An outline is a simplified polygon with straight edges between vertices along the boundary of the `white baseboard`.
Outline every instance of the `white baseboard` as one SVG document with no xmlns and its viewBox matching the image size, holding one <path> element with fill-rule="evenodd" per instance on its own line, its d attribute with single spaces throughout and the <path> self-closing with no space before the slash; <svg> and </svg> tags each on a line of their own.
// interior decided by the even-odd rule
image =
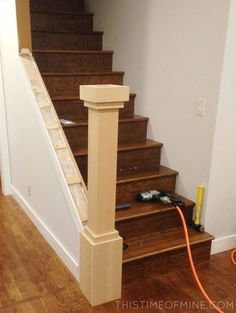
<svg viewBox="0 0 236 313">
<path fill-rule="evenodd" d="M 32 207 L 29 204 L 22 196 L 18 190 L 13 186 L 11 186 L 12 191 L 12 195 L 14 198 L 18 203 L 37 228 L 39 231 L 50 245 L 66 266 L 77 280 L 79 280 L 79 276 L 78 265 L 77 261 L 72 257 L 66 249 L 48 228 L 40 218 L 34 211 Z"/>
<path fill-rule="evenodd" d="M 215 254 L 229 250 L 234 249 L 236 248 L 236 234 L 233 235 L 224 237 L 223 237 L 215 239 L 212 243 L 212 248 L 211 253 L 212 255 Z"/>
</svg>

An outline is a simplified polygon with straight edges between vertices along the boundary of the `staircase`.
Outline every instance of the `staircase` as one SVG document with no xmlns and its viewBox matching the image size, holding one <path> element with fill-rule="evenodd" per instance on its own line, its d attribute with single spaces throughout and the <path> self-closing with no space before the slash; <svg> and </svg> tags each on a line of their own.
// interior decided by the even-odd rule
<svg viewBox="0 0 236 313">
<path fill-rule="evenodd" d="M 187 261 L 186 247 L 181 222 L 174 207 L 157 203 L 138 203 L 135 199 L 137 193 L 146 190 L 156 189 L 174 192 L 176 183 L 177 172 L 160 164 L 160 159 L 162 144 L 147 138 L 148 117 L 134 115 L 135 94 L 130 94 L 130 99 L 120 111 L 117 177 L 117 204 L 131 203 L 131 208 L 116 212 L 116 228 L 120 233 L 128 247 L 123 253 L 123 280 L 127 281 L 136 277 L 147 276 L 157 273 L 161 274 L 186 265 Z M 62 126 L 85 181 L 87 180 L 87 151 L 88 113 L 80 99 L 79 90 L 79 85 L 102 84 L 123 84 L 124 72 L 113 72 L 112 67 L 113 51 L 102 51 L 102 39 L 103 33 L 93 31 L 93 14 L 85 13 L 83 0 L 31 0 L 31 20 L 33 53 L 59 118 L 74 121 L 73 125 Z M 203 261 L 208 260 L 213 237 L 206 233 L 199 233 L 189 228 L 190 240 L 195 261 Z M 181 197 L 186 205 L 183 212 L 188 223 L 192 220 L 194 202 Z"/>
</svg>

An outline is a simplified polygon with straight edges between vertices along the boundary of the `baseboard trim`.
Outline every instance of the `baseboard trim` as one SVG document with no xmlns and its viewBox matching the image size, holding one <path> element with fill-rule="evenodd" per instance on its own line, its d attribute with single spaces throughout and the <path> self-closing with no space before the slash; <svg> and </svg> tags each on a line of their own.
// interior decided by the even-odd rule
<svg viewBox="0 0 236 313">
<path fill-rule="evenodd" d="M 229 250 L 236 248 L 236 234 L 229 236 L 227 236 L 215 239 L 212 243 L 212 248 L 211 253 L 212 255 Z"/>
<path fill-rule="evenodd" d="M 20 193 L 14 186 L 11 186 L 12 194 L 12 195 L 36 227 L 53 249 L 62 261 L 70 271 L 77 280 L 79 280 L 79 276 L 78 265 L 77 261 L 74 259 L 66 249 L 54 235 L 41 219 L 34 211 L 33 209 Z"/>
</svg>

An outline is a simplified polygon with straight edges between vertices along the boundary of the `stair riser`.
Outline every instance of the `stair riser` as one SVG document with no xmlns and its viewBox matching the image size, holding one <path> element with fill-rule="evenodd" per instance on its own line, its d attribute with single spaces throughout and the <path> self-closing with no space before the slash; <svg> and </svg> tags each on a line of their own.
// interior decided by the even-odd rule
<svg viewBox="0 0 236 313">
<path fill-rule="evenodd" d="M 120 123 L 119 128 L 119 140 L 118 140 L 120 144 L 126 144 L 134 142 L 142 142 L 146 138 L 147 128 L 147 121 L 138 121 L 136 122 L 132 122 Z M 64 130 L 65 134 L 72 149 L 72 151 L 77 151 L 82 148 L 87 148 L 88 136 L 88 129 L 87 125 L 85 126 L 69 127 L 65 127 Z M 129 133 L 129 135 L 126 134 Z M 135 132 L 133 131 L 136 130 Z"/>
<path fill-rule="evenodd" d="M 140 260 L 135 261 L 123 264 L 123 283 L 126 283 L 136 278 L 144 277 L 149 277 L 160 274 L 160 275 L 185 268 L 189 268 L 189 264 L 188 259 L 186 248 L 182 248 L 173 251 L 158 255 L 144 258 Z M 206 242 L 192 246 L 192 251 L 193 257 L 195 264 L 209 261 L 210 252 L 211 248 L 211 241 Z"/>
<path fill-rule="evenodd" d="M 32 31 L 73 31 L 71 32 L 85 31 L 89 32 L 93 30 L 93 15 L 88 14 L 86 15 L 65 15 L 59 14 L 37 13 L 31 13 L 31 27 Z"/>
<path fill-rule="evenodd" d="M 34 55 L 38 66 L 41 72 L 61 73 L 65 72 L 68 73 L 73 72 L 71 73 L 86 72 L 112 72 L 112 53 L 77 53 L 71 54 L 73 53 L 47 53 L 35 52 Z"/>
<path fill-rule="evenodd" d="M 141 173 L 158 170 L 160 165 L 161 148 L 159 147 L 157 148 L 149 148 L 136 150 L 126 151 L 120 151 L 119 154 L 117 172 L 118 177 L 121 178 L 125 175 L 135 173 Z"/>
<path fill-rule="evenodd" d="M 151 215 L 125 221 L 121 221 L 116 223 L 116 228 L 119 232 L 120 236 L 126 239 L 132 238 L 134 237 L 152 233 L 157 232 L 163 231 L 171 228 L 175 228 L 182 225 L 178 212 L 175 210 L 173 211 L 158 213 Z M 185 218 L 188 224 L 192 221 L 193 211 L 193 207 L 185 207 L 183 211 Z"/>
<path fill-rule="evenodd" d="M 135 200 L 136 198 L 137 193 L 144 191 L 153 190 L 153 189 L 169 191 L 170 192 L 174 192 L 175 188 L 176 180 L 176 176 L 174 175 L 172 176 L 160 177 L 143 180 L 136 181 L 123 183 L 119 183 L 117 186 L 117 204 L 122 204 L 131 202 Z"/>
<path fill-rule="evenodd" d="M 122 151 L 118 152 L 117 176 L 120 178 L 121 177 L 128 173 L 132 174 L 133 173 L 143 172 L 148 171 L 157 170 L 160 164 L 160 148 L 148 148 L 150 149 L 145 149 L 126 151 Z M 87 156 L 77 156 L 76 160 L 80 170 L 85 181 L 87 181 Z"/>
<path fill-rule="evenodd" d="M 68 76 L 70 75 L 64 76 L 43 76 L 44 81 L 51 97 L 58 96 L 79 96 L 80 85 L 84 85 L 105 84 L 112 84 L 123 85 L 123 75 L 121 74 L 109 75 L 111 74 L 103 75 L 95 74 L 93 75 L 74 75 Z"/>
<path fill-rule="evenodd" d="M 39 0 L 30 0 L 30 7 L 31 11 L 36 12 L 52 12 L 71 13 L 75 13 L 79 12 L 80 13 L 84 11 L 84 4 L 83 0 Z"/>
<path fill-rule="evenodd" d="M 84 102 L 79 100 L 54 100 L 53 103 L 59 117 L 60 118 L 77 121 L 82 120 L 87 120 L 88 118 L 88 109 L 84 106 Z M 130 118 L 134 116 L 134 104 L 135 98 L 134 96 L 130 96 L 130 101 L 125 103 L 124 109 L 120 109 L 119 114 L 120 118 Z"/>
<path fill-rule="evenodd" d="M 92 34 L 86 33 L 82 34 L 70 33 L 64 33 L 36 32 L 32 32 L 32 45 L 34 49 L 44 49 L 51 50 L 49 49 L 72 50 L 102 50 L 102 34 L 98 33 L 90 33 Z"/>
</svg>

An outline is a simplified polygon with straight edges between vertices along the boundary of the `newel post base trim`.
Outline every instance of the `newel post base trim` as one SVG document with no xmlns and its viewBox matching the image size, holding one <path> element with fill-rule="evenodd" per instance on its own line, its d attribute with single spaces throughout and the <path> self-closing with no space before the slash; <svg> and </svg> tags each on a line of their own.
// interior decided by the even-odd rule
<svg viewBox="0 0 236 313">
<path fill-rule="evenodd" d="M 80 286 L 83 293 L 89 301 L 92 306 L 97 305 L 115 300 L 121 298 L 122 268 L 122 254 L 123 240 L 117 233 L 112 236 L 114 238 L 104 241 L 100 241 L 102 238 L 97 239 L 86 227 L 80 236 L 80 255 L 83 255 L 80 262 Z"/>
</svg>

